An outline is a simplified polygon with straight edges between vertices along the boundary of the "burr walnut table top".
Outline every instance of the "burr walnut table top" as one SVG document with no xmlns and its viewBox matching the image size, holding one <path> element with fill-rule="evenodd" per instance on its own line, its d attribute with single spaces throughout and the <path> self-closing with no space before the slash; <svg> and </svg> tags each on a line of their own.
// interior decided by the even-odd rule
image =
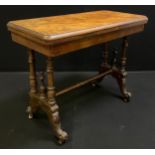
<svg viewBox="0 0 155 155">
<path fill-rule="evenodd" d="M 137 15 L 133 14 L 101 10 L 103 11 L 97 11 L 82 13 L 80 13 L 65 15 L 46 17 L 40 18 L 12 21 L 8 23 L 8 28 L 12 33 L 12 39 L 16 42 L 25 46 L 33 49 L 47 56 L 56 56 L 76 50 L 82 48 L 108 41 L 132 34 L 137 32 L 142 31 L 145 23 L 147 23 L 147 17 L 142 15 Z M 111 38 L 106 38 L 108 37 L 104 34 L 111 34 Z M 57 47 L 58 44 L 64 44 L 58 48 Z M 101 37 L 104 38 L 106 39 L 101 39 Z M 67 44 L 63 45 L 67 42 Z M 90 37 L 95 37 L 93 38 Z"/>
</svg>

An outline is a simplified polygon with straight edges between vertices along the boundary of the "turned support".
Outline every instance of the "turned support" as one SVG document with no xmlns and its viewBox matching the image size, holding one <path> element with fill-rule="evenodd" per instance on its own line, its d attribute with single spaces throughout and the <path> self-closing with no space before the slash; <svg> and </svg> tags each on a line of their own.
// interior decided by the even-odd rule
<svg viewBox="0 0 155 155">
<path fill-rule="evenodd" d="M 59 113 L 59 108 L 56 102 L 55 97 L 54 79 L 53 72 L 52 60 L 51 58 L 47 58 L 47 102 L 46 111 L 50 122 L 52 126 L 56 136 L 58 138 L 59 142 L 59 143 L 63 143 L 68 137 L 67 133 L 66 132 L 62 130 L 61 125 Z"/>
<path fill-rule="evenodd" d="M 39 77 L 40 81 L 40 85 L 39 90 L 40 91 L 39 96 L 40 100 L 45 100 L 47 96 L 46 95 L 45 79 L 45 73 L 44 72 L 40 72 Z"/>
<path fill-rule="evenodd" d="M 126 86 L 126 78 L 127 74 L 126 69 L 126 61 L 127 59 L 126 54 L 126 50 L 128 46 L 127 37 L 124 37 L 123 39 L 121 52 L 120 55 L 120 68 L 117 67 L 117 57 L 118 51 L 116 50 L 113 51 L 113 56 L 111 65 L 110 66 L 108 62 L 108 58 L 109 48 L 108 43 L 105 43 L 104 46 L 103 58 L 103 62 L 100 69 L 99 74 L 104 73 L 111 69 L 112 69 L 112 72 L 110 73 L 109 74 L 113 76 L 117 81 L 121 92 L 123 101 L 128 102 L 130 100 L 131 94 L 131 93 L 127 91 Z M 95 86 L 100 82 L 101 82 L 104 77 L 103 75 L 103 77 L 95 81 L 93 81 L 92 85 Z"/>
<path fill-rule="evenodd" d="M 108 43 L 105 43 L 104 46 L 103 59 L 103 66 L 107 66 L 108 64 Z"/>
<path fill-rule="evenodd" d="M 111 69 L 108 62 L 108 43 L 104 43 L 104 48 L 103 52 L 102 57 L 103 62 L 102 63 L 99 70 L 99 74 L 105 73 Z M 107 74 L 106 73 L 104 77 L 103 75 L 102 77 L 98 79 L 93 81 L 92 84 L 93 87 L 95 87 L 99 84 L 97 83 L 100 83 L 103 79 Z"/>
<path fill-rule="evenodd" d="M 120 66 L 121 64 L 120 68 L 121 66 L 121 72 L 124 73 L 126 72 L 126 63 L 127 59 L 126 55 L 127 51 L 126 53 L 128 45 L 127 37 L 124 37 L 123 40 L 122 44 L 121 57 L 121 61 Z"/>
<path fill-rule="evenodd" d="M 32 96 L 37 93 L 37 84 L 36 77 L 35 62 L 35 55 L 34 51 L 33 51 L 30 49 L 28 49 L 28 56 L 29 72 L 29 94 L 30 98 L 29 105 L 27 108 L 28 116 L 29 119 L 32 119 L 33 118 L 33 114 L 36 110 L 37 106 L 36 107 L 35 102 Z"/>
<path fill-rule="evenodd" d="M 110 44 L 106 43 L 104 45 L 103 56 L 102 54 L 103 59 L 103 63 L 101 64 L 100 73 L 102 73 L 108 70 L 109 70 L 109 65 L 108 61 L 109 55 L 108 57 L 109 52 L 108 47 L 109 49 L 109 45 Z"/>
<path fill-rule="evenodd" d="M 126 62 L 127 60 L 126 53 L 128 45 L 127 37 L 124 37 L 122 43 L 122 49 L 120 55 L 120 69 L 112 72 L 114 73 L 112 74 L 116 79 L 120 88 L 120 90 L 122 94 L 122 98 L 124 102 L 128 102 L 130 100 L 131 94 L 131 93 L 127 91 L 126 84 L 126 78 L 127 74 L 126 67 Z"/>
<path fill-rule="evenodd" d="M 35 53 L 31 50 L 29 48 L 28 52 L 29 56 L 28 58 L 29 68 L 29 79 L 30 93 L 32 93 L 32 94 L 37 92 L 36 76 L 35 63 Z"/>
</svg>

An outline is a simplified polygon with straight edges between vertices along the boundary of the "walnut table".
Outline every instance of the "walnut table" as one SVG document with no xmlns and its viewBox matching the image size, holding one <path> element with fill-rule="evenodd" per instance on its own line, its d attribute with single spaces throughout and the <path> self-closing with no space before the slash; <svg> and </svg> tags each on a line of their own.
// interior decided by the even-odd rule
<svg viewBox="0 0 155 155">
<path fill-rule="evenodd" d="M 12 21 L 7 24 L 9 32 L 11 31 L 12 40 L 17 43 L 22 45 L 28 48 L 29 77 L 29 81 L 30 91 L 29 90 L 30 101 L 27 110 L 30 119 L 33 118 L 33 115 L 40 106 L 48 116 L 50 122 L 53 128 L 55 134 L 58 139 L 59 143 L 63 142 L 68 138 L 68 134 L 62 129 L 59 114 L 59 109 L 58 105 L 56 101 L 56 97 L 72 90 L 80 87 L 86 84 L 90 83 L 94 85 L 101 81 L 105 75 L 112 75 L 117 81 L 124 101 L 129 101 L 131 94 L 127 90 L 125 86 L 125 81 L 127 73 L 125 68 L 126 64 L 126 49 L 128 45 L 127 41 L 127 37 L 133 34 L 140 32 L 144 30 L 144 26 L 148 20 L 146 16 L 125 13 L 110 11 L 106 11 L 98 11 L 65 15 L 23 20 Z M 73 52 L 80 49 L 89 47 L 95 45 L 100 44 L 104 42 L 103 62 L 100 69 L 98 74 L 90 79 L 86 80 L 60 91 L 56 92 L 54 85 L 54 81 L 53 66 L 52 62 L 53 58 L 57 57 L 61 55 Z M 114 56 L 113 61 L 109 63 L 108 55 L 109 51 L 108 44 L 110 41 L 121 38 L 122 38 L 122 48 L 120 54 L 120 62 L 117 62 L 116 55 L 116 51 L 114 51 Z M 42 72 L 39 77 L 40 83 L 38 85 L 37 80 L 37 76 L 35 66 L 35 52 L 38 52 L 46 57 L 47 61 L 46 72 Z M 45 77 L 47 77 L 47 85 L 44 81 Z"/>
</svg>

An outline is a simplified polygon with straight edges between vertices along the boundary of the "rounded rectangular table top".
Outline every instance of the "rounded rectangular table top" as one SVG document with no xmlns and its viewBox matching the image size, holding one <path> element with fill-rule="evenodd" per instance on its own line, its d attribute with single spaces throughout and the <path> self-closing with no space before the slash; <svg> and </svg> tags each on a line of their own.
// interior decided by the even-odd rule
<svg viewBox="0 0 155 155">
<path fill-rule="evenodd" d="M 25 36 L 26 37 L 30 37 L 41 40 L 41 41 L 49 43 L 59 42 L 59 40 L 82 36 L 93 33 L 97 33 L 102 32 L 102 33 L 122 29 L 126 27 L 130 27 L 138 25 L 144 25 L 148 20 L 147 16 L 131 14 L 112 11 L 100 10 L 102 11 L 97 11 L 82 13 L 71 14 L 67 15 L 63 15 L 47 17 L 30 19 L 11 21 L 7 24 L 9 30 L 13 32 L 18 33 Z"/>
</svg>

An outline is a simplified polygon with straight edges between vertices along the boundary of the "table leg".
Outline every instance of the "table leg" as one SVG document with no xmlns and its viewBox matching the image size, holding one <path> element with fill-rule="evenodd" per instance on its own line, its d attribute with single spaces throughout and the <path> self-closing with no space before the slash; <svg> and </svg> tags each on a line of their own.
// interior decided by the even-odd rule
<svg viewBox="0 0 155 155">
<path fill-rule="evenodd" d="M 108 62 L 108 59 L 109 55 L 108 57 L 109 52 L 108 48 L 109 46 L 108 45 L 110 44 L 106 43 L 104 45 L 103 58 L 103 63 L 101 65 L 99 73 L 102 73 L 107 71 L 108 69 L 109 71 L 110 66 Z"/>
<path fill-rule="evenodd" d="M 28 49 L 28 55 L 29 71 L 29 94 L 30 98 L 29 100 L 29 104 L 27 108 L 28 116 L 29 119 L 32 119 L 33 117 L 33 115 L 36 111 L 38 106 L 36 101 L 34 97 L 32 96 L 37 93 L 37 82 L 36 77 L 35 62 L 35 55 L 34 51 L 33 51 L 30 49 Z"/>
<path fill-rule="evenodd" d="M 119 85 L 121 93 L 122 93 L 122 97 L 125 102 L 128 102 L 130 100 L 131 94 L 131 93 L 127 91 L 126 84 L 126 78 L 127 74 L 126 67 L 126 61 L 127 59 L 126 54 L 126 50 L 128 46 L 127 37 L 124 37 L 123 39 L 122 46 L 121 55 L 120 70 L 118 71 L 119 70 L 114 70 L 112 75 L 115 79 L 116 78 L 117 81 Z"/>
<path fill-rule="evenodd" d="M 122 94 L 122 99 L 126 102 L 130 101 L 131 93 L 127 91 L 126 86 L 126 78 L 127 74 L 126 67 L 126 61 L 127 59 L 126 54 L 126 50 L 128 46 L 127 37 L 124 37 L 123 40 L 121 54 L 121 58 L 120 69 L 116 67 L 116 64 L 115 64 L 117 60 L 116 55 L 117 57 L 117 52 L 116 54 L 114 50 L 114 53 L 113 64 L 109 65 L 108 60 L 108 51 L 109 53 L 108 47 L 108 43 L 105 43 L 104 45 L 103 60 L 103 64 L 102 62 L 101 67 L 99 73 L 100 74 L 105 72 L 112 68 L 112 72 L 110 73 L 117 81 L 120 88 L 120 90 Z M 93 86 L 94 86 L 98 85 L 96 84 L 102 81 L 104 77 L 102 77 L 102 78 L 98 80 L 93 82 Z"/>
<path fill-rule="evenodd" d="M 108 48 L 108 43 L 104 43 L 103 57 L 102 55 L 103 59 L 103 61 L 101 65 L 99 70 L 99 74 L 107 72 L 110 68 L 111 70 L 111 68 L 108 62 L 108 51 L 109 53 Z M 94 87 L 98 85 L 98 83 L 99 83 L 103 80 L 106 75 L 101 78 L 97 80 L 92 82 L 92 86 L 94 86 Z"/>
<path fill-rule="evenodd" d="M 54 79 L 53 72 L 52 60 L 51 58 L 47 58 L 47 104 L 45 108 L 47 114 L 50 122 L 52 126 L 56 136 L 59 140 L 59 143 L 63 143 L 68 138 L 68 134 L 64 131 L 62 130 L 61 125 L 59 113 L 59 108 L 56 102 L 55 97 Z"/>
</svg>

